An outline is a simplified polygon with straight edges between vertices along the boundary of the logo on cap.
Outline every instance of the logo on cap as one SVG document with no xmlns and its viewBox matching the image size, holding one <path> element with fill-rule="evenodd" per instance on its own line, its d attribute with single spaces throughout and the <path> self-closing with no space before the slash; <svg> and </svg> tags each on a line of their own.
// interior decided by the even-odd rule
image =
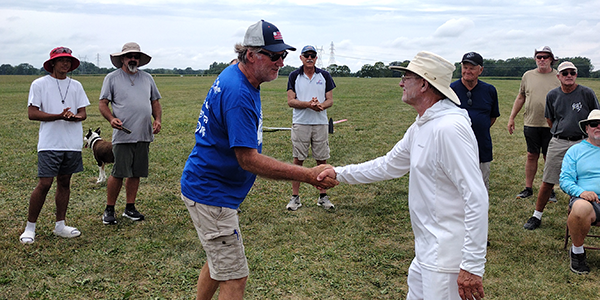
<svg viewBox="0 0 600 300">
<path fill-rule="evenodd" d="M 280 31 L 275 31 L 277 32 L 273 32 L 273 36 L 275 40 L 283 40 L 282 33 L 281 35 Z"/>
</svg>

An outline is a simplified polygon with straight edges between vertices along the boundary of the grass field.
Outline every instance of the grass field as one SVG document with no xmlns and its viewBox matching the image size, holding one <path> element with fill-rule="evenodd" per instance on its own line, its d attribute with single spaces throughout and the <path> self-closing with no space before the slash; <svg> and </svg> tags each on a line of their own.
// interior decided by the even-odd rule
<svg viewBox="0 0 600 300">
<path fill-rule="evenodd" d="M 193 134 L 200 107 L 214 77 L 156 77 L 162 96 L 163 118 L 162 131 L 151 146 L 150 177 L 141 181 L 137 207 L 148 219 L 134 223 L 120 217 L 117 226 L 102 226 L 101 219 L 106 199 L 106 185 L 95 185 L 98 170 L 89 148 L 83 150 L 85 170 L 73 176 L 67 223 L 82 230 L 82 237 L 70 240 L 54 237 L 54 187 L 38 220 L 36 242 L 32 245 L 20 245 L 18 238 L 25 226 L 29 197 L 37 182 L 36 148 L 39 123 L 27 120 L 26 105 L 31 76 L 0 76 L 0 196 L 0 299 L 194 299 L 197 277 L 205 256 L 186 209 L 179 197 L 179 180 L 184 163 L 193 145 Z M 295 213 L 284 210 L 291 192 L 291 183 L 259 179 L 241 207 L 240 221 L 250 268 L 245 299 L 405 299 L 407 290 L 406 273 L 413 255 L 413 239 L 407 208 L 407 177 L 368 185 L 341 185 L 328 192 L 337 210 L 329 213 L 316 206 L 317 190 L 304 184 L 300 190 L 304 206 Z M 501 116 L 493 127 L 494 159 L 490 181 L 489 246 L 484 284 L 487 299 L 598 299 L 600 294 L 600 252 L 587 252 L 592 274 L 580 277 L 569 271 L 568 251 L 563 250 L 567 197 L 559 191 L 559 203 L 547 205 L 541 229 L 530 232 L 521 227 L 533 212 L 535 199 L 516 200 L 515 196 L 524 186 L 525 143 L 522 133 L 522 116 L 517 121 L 517 132 L 511 137 L 505 127 L 519 84 L 518 80 L 483 79 L 496 86 L 499 93 Z M 331 164 L 338 165 L 361 162 L 385 154 L 402 136 L 415 117 L 415 110 L 402 102 L 398 79 L 335 78 L 334 106 L 327 111 L 334 120 L 349 119 L 335 127 L 335 133 L 330 136 Z M 290 127 L 291 111 L 286 102 L 286 77 L 262 85 L 264 126 Z M 109 124 L 100 115 L 97 102 L 103 77 L 76 77 L 83 85 L 92 104 L 87 108 L 88 118 L 83 123 L 84 129 L 102 127 L 104 138 L 110 139 Z M 263 153 L 283 161 L 292 162 L 289 131 L 265 133 Z M 580 79 L 580 83 L 600 92 L 600 81 Z M 125 204 L 123 191 L 115 207 L 119 216 Z M 540 183 L 542 162 L 533 188 L 536 193 Z"/>
</svg>

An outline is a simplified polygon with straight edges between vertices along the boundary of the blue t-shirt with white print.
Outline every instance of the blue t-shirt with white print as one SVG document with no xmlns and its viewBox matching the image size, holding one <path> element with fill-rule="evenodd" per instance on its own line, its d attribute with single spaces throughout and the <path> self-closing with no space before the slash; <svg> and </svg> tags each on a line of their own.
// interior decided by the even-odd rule
<svg viewBox="0 0 600 300">
<path fill-rule="evenodd" d="M 196 143 L 189 156 L 184 168 L 181 180 L 181 191 L 184 196 L 196 202 L 208 205 L 236 209 L 243 201 L 256 179 L 256 175 L 242 169 L 237 160 L 234 149 L 236 147 L 253 148 L 262 153 L 262 112 L 260 94 L 260 90 L 252 86 L 236 64 L 225 69 L 217 78 L 210 89 L 202 106 L 195 133 Z"/>
</svg>

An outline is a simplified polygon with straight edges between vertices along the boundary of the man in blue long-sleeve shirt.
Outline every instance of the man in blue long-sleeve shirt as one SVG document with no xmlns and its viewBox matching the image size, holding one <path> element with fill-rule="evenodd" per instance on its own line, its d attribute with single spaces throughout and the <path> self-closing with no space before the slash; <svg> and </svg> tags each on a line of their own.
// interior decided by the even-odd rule
<svg viewBox="0 0 600 300">
<path fill-rule="evenodd" d="M 572 146 L 566 153 L 563 160 L 560 177 L 560 188 L 572 197 L 570 203 L 571 212 L 568 217 L 567 223 L 573 243 L 570 253 L 571 260 L 570 269 L 577 274 L 588 274 L 590 269 L 586 261 L 586 256 L 583 247 L 584 240 L 592 226 L 598 222 L 600 213 L 600 203 L 598 195 L 600 191 L 600 170 L 595 163 L 600 160 L 600 118 L 600 110 L 596 109 L 591 111 L 587 119 L 579 122 L 580 128 L 589 137 L 580 143 Z"/>
</svg>

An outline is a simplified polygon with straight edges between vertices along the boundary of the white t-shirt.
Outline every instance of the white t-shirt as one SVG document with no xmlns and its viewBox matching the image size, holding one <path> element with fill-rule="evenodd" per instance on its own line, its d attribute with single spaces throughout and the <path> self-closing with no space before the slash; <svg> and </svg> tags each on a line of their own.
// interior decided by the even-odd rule
<svg viewBox="0 0 600 300">
<path fill-rule="evenodd" d="M 91 105 L 81 84 L 76 80 L 69 78 L 59 80 L 49 75 L 33 80 L 30 89 L 28 103 L 28 107 L 32 105 L 39 108 L 40 111 L 52 114 L 60 114 L 65 108 L 70 107 L 70 111 L 76 114 L 78 109 Z M 38 151 L 81 151 L 83 143 L 83 131 L 81 122 L 68 121 L 62 120 L 54 121 L 41 121 L 39 130 Z"/>
</svg>

